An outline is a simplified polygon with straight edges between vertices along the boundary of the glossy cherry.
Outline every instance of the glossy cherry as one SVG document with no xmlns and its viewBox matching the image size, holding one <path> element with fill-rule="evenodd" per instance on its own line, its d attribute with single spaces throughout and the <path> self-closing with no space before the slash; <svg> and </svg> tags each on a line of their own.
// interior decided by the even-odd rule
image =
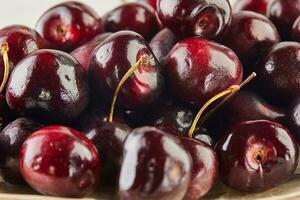
<svg viewBox="0 0 300 200">
<path fill-rule="evenodd" d="M 194 119 L 195 115 L 195 113 L 190 109 L 184 106 L 166 106 L 162 107 L 158 107 L 156 110 L 154 110 L 147 116 L 145 121 L 148 125 L 161 126 L 168 126 L 178 131 L 182 134 L 186 134 L 190 128 Z"/>
<path fill-rule="evenodd" d="M 28 137 L 21 148 L 20 159 L 20 169 L 23 176 L 27 183 L 37 191 L 43 194 L 55 196 L 70 197 L 83 197 L 89 194 L 96 187 L 99 180 L 100 170 L 100 160 L 98 152 L 96 148 L 82 133 L 70 128 L 59 126 L 49 126 L 38 130 Z"/>
<path fill-rule="evenodd" d="M 86 73 L 88 71 L 89 63 L 90 65 L 90 60 L 93 54 L 93 52 L 98 45 L 102 43 L 105 39 L 111 35 L 111 33 L 103 33 L 95 37 L 90 41 L 77 48 L 73 51 L 70 54 L 80 63 Z"/>
<path fill-rule="evenodd" d="M 8 26 L 0 30 L 0 46 L 1 46 L 6 43 L 7 43 L 9 48 L 8 55 L 10 63 L 10 68 L 11 70 L 15 67 L 14 66 L 18 64 L 18 62 L 31 53 L 39 49 L 42 49 L 47 47 L 47 43 L 46 42 L 35 30 L 23 25 L 11 25 L 13 26 Z M 3 79 L 4 69 L 3 57 L 1 53 L 0 56 L 0 80 L 2 80 Z"/>
<path fill-rule="evenodd" d="M 1 135 L 0 140 L 0 149 L 1 153 L 0 160 L 0 168 L 2 177 L 4 181 L 13 184 L 20 184 L 25 183 L 19 170 L 19 155 L 21 147 L 26 138 L 32 133 L 42 126 L 38 123 L 30 119 L 26 118 L 19 118 L 14 121 L 10 123 L 4 128 L 0 134 Z"/>
<path fill-rule="evenodd" d="M 212 39 L 220 39 L 227 29 L 231 21 L 232 13 L 230 4 L 228 0 L 165 0 L 157 0 L 157 11 L 160 19 L 164 25 L 172 30 L 176 34 L 184 37 L 191 36 L 199 36 Z"/>
<path fill-rule="evenodd" d="M 300 57 L 298 56 L 300 52 L 300 44 L 296 42 L 283 42 L 274 46 L 269 52 L 259 65 L 257 83 L 255 90 L 259 91 L 263 96 L 273 104 L 288 105 L 295 98 L 299 96 L 300 88 L 300 84 L 298 80 L 298 75 L 300 72 Z"/>
<path fill-rule="evenodd" d="M 89 90 L 87 80 L 79 63 L 72 57 L 66 53 L 54 50 L 38 50 L 21 61 L 15 68 L 11 75 L 7 86 L 6 97 L 9 107 L 15 111 L 18 112 L 52 121 L 68 121 L 78 117 L 81 112 L 85 109 L 89 101 Z"/>
<path fill-rule="evenodd" d="M 125 30 L 129 30 L 138 33 L 143 36 L 146 40 L 150 40 L 159 30 L 158 22 L 156 17 L 154 9 L 150 6 L 136 2 L 131 3 L 127 3 L 120 6 L 109 12 L 104 16 L 104 20 L 105 30 L 111 32 L 115 32 Z"/>
<path fill-rule="evenodd" d="M 211 147 L 206 144 L 193 139 L 187 138 L 181 138 L 180 140 L 185 149 L 190 153 L 192 160 L 193 165 L 192 170 L 191 181 L 189 185 L 189 188 L 183 200 L 198 200 L 210 191 L 216 180 L 218 172 L 218 164 L 217 157 L 215 152 Z"/>
<path fill-rule="evenodd" d="M 219 44 L 200 38 L 188 38 L 176 44 L 170 52 L 166 60 L 166 77 L 172 94 L 179 99 L 194 104 L 203 105 L 206 101 L 218 93 L 227 89 L 231 86 L 240 84 L 242 80 L 243 70 L 240 61 L 234 52 L 228 48 Z"/>
<path fill-rule="evenodd" d="M 245 74 L 249 75 L 252 72 L 257 70 L 256 67 L 257 62 L 263 57 L 272 46 L 280 42 L 280 37 L 278 32 L 276 28 L 271 21 L 264 16 L 253 12 L 247 11 L 242 11 L 233 15 L 233 19 L 228 31 L 225 36 L 222 42 L 236 53 L 240 59 L 244 67 Z"/>
<path fill-rule="evenodd" d="M 137 200 L 142 199 L 156 199 L 161 200 L 165 199 L 180 200 L 182 199 L 187 191 L 189 185 L 191 173 L 192 165 L 190 156 L 176 139 L 160 130 L 152 127 L 144 127 L 133 130 L 127 138 L 124 145 L 124 152 L 122 164 L 119 181 L 119 192 L 120 198 L 125 200 L 129 199 L 133 199 Z"/>
<path fill-rule="evenodd" d="M 294 100 L 289 106 L 286 113 L 286 118 L 285 122 L 287 125 L 289 129 L 296 138 L 299 144 L 300 144 L 300 99 L 298 98 Z"/>
<path fill-rule="evenodd" d="M 295 41 L 300 42 L 300 17 L 298 17 L 295 21 L 292 28 L 292 39 Z"/>
<path fill-rule="evenodd" d="M 178 38 L 176 36 L 170 29 L 166 28 L 162 30 L 155 35 L 150 42 L 149 45 L 153 53 L 156 57 L 162 66 L 164 66 L 165 62 L 165 58 L 169 52 L 176 43 L 178 40 Z"/>
<path fill-rule="evenodd" d="M 86 5 L 78 2 L 68 1 L 55 6 L 49 9 L 41 16 L 36 25 L 36 28 L 43 38 L 45 38 L 53 48 L 66 51 L 71 51 L 93 38 L 95 36 L 103 32 L 103 25 L 101 21 L 94 10 Z"/>
<path fill-rule="evenodd" d="M 233 9 L 234 12 L 238 12 L 244 10 L 252 11 L 258 13 L 262 14 L 263 15 L 267 15 L 268 7 L 268 5 L 274 0 L 239 0 L 234 4 Z"/>
<path fill-rule="evenodd" d="M 277 28 L 283 40 L 289 40 L 291 39 L 291 35 L 292 29 L 293 24 L 299 15 L 300 11 L 300 0 L 273 0 L 270 4 L 268 8 L 268 13 L 267 15 Z"/>
<path fill-rule="evenodd" d="M 129 31 L 121 31 L 114 34 L 109 37 L 100 45 L 95 49 L 89 68 L 89 76 L 91 85 L 94 92 L 94 97 L 97 99 L 106 99 L 107 102 L 111 102 L 115 91 L 122 78 L 132 66 L 138 63 L 141 58 L 147 57 L 147 63 L 143 63 L 126 82 L 122 88 L 118 96 L 118 104 L 127 109 L 137 109 L 146 107 L 153 104 L 157 101 L 164 89 L 164 79 L 161 73 L 161 70 L 158 62 L 147 45 L 145 40 L 139 34 Z"/>
<path fill-rule="evenodd" d="M 219 160 L 219 171 L 221 180 L 227 185 L 240 191 L 251 192 L 257 192 L 266 190 L 274 187 L 288 180 L 293 174 L 297 166 L 299 153 L 298 145 L 291 133 L 283 126 L 277 123 L 265 120 L 257 120 L 255 121 L 248 121 L 239 123 L 233 126 L 221 140 L 217 144 L 216 149 Z"/>
</svg>

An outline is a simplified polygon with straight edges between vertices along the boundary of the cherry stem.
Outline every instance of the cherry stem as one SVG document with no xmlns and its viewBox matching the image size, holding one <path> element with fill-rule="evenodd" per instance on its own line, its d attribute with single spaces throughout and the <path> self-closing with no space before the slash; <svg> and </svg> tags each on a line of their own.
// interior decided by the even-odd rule
<svg viewBox="0 0 300 200">
<path fill-rule="evenodd" d="M 9 49 L 8 43 L 4 43 L 1 47 L 1 52 L 3 57 L 4 67 L 4 73 L 2 82 L 0 86 L 0 92 L 1 94 L 4 89 L 8 80 L 10 68 L 10 64 L 8 55 Z"/>
<path fill-rule="evenodd" d="M 199 122 L 198 124 L 203 125 L 206 120 L 222 106 L 232 98 L 238 91 L 236 91 L 230 94 L 225 98 L 217 105 L 205 115 L 202 118 Z M 241 89 L 253 79 L 257 76 L 256 73 L 253 72 L 250 76 L 249 75 L 245 81 L 241 83 L 240 88 Z"/>
<path fill-rule="evenodd" d="M 233 96 L 243 87 L 248 83 L 254 78 L 256 77 L 256 73 L 252 73 L 241 85 L 233 85 L 229 88 L 221 92 L 213 97 L 204 104 L 199 111 L 196 116 L 193 122 L 188 134 L 190 138 L 192 138 L 194 133 L 197 128 L 197 125 L 204 111 L 213 103 L 219 99 L 225 96 L 228 96 L 215 107 L 210 111 L 201 119 L 200 124 L 202 125 L 205 120 L 221 106 L 226 102 Z"/>
<path fill-rule="evenodd" d="M 148 64 L 150 59 L 148 55 L 145 54 L 140 57 L 140 58 L 127 72 L 122 78 L 118 84 L 113 96 L 112 102 L 111 106 L 110 111 L 108 122 L 112 123 L 113 121 L 115 106 L 117 99 L 117 97 L 123 85 L 139 67 L 143 65 L 147 65 Z"/>
</svg>

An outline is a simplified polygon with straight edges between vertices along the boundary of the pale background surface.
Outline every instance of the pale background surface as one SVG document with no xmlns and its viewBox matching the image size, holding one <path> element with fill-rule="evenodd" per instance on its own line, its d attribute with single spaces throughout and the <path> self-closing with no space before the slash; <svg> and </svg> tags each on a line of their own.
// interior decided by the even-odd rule
<svg viewBox="0 0 300 200">
<path fill-rule="evenodd" d="M 8 25 L 16 24 L 20 24 L 29 26 L 34 27 L 36 22 L 41 15 L 45 11 L 52 6 L 58 3 L 66 1 L 64 0 L 0 0 L 0 29 Z M 108 11 L 120 4 L 122 0 L 76 0 L 86 3 L 92 7 L 98 12 L 99 16 L 101 16 Z M 237 0 L 231 0 L 232 2 Z"/>
</svg>

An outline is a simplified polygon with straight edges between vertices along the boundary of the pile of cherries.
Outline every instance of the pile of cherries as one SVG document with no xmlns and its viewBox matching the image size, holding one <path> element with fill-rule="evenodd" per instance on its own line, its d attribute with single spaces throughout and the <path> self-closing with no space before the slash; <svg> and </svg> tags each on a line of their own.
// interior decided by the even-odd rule
<svg viewBox="0 0 300 200">
<path fill-rule="evenodd" d="M 0 129 L 0 171 L 4 181 L 11 184 L 28 184 L 41 194 L 66 197 L 83 197 L 105 185 L 117 188 L 119 199 L 137 200 L 141 199 L 196 200 L 207 194 L 218 179 L 231 188 L 244 192 L 256 192 L 265 191 L 289 180 L 298 165 L 300 134 L 300 42 L 300 0 L 240 0 L 233 6 L 226 0 L 141 0 L 137 2 L 125 3 L 100 18 L 92 8 L 77 2 L 65 2 L 49 9 L 39 18 L 35 30 L 26 26 L 14 25 L 0 29 L 1 54 L 0 59 Z"/>
</svg>

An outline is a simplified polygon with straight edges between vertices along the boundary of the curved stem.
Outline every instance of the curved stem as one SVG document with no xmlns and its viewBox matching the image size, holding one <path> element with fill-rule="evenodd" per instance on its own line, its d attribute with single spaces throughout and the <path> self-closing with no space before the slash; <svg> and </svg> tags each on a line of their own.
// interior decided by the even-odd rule
<svg viewBox="0 0 300 200">
<path fill-rule="evenodd" d="M 114 114 L 115 106 L 117 98 L 118 95 L 123 85 L 128 79 L 134 73 L 136 69 L 143 65 L 147 65 L 148 64 L 150 59 L 148 55 L 145 54 L 140 57 L 140 58 L 127 72 L 122 78 L 118 84 L 113 96 L 112 102 L 111 106 L 110 111 L 108 122 L 112 123 L 113 122 L 113 118 Z"/>
<path fill-rule="evenodd" d="M 202 125 L 203 122 L 213 113 L 222 105 L 226 102 L 233 96 L 243 87 L 248 83 L 254 78 L 256 77 L 256 73 L 252 73 L 241 85 L 234 85 L 229 88 L 226 90 L 218 94 L 213 97 L 208 101 L 202 107 L 197 114 L 195 118 L 189 131 L 188 135 L 192 138 L 194 131 L 195 133 L 196 128 L 201 116 L 206 109 L 214 102 L 219 99 L 225 96 L 228 96 L 210 111 L 201 119 L 200 124 Z"/>
<path fill-rule="evenodd" d="M 192 138 L 194 132 L 197 126 L 199 120 L 204 111 L 214 102 L 219 99 L 240 89 L 240 86 L 236 85 L 234 85 L 232 86 L 226 90 L 218 94 L 213 97 L 208 101 L 202 107 L 197 114 L 193 122 L 188 134 L 190 138 L 191 137 Z"/>
<path fill-rule="evenodd" d="M 237 91 L 235 92 L 234 92 L 230 94 L 225 98 L 222 101 L 206 114 L 205 114 L 199 122 L 199 126 L 200 126 L 214 113 L 223 105 L 227 102 L 235 95 Z M 254 72 L 244 81 L 243 82 L 240 86 L 240 90 L 241 89 L 253 79 L 257 76 L 255 72 Z"/>
<path fill-rule="evenodd" d="M 4 89 L 6 85 L 9 75 L 10 68 L 10 64 L 8 55 L 9 49 L 8 43 L 4 43 L 1 47 L 1 52 L 3 57 L 4 67 L 4 71 L 3 78 L 2 82 L 0 86 L 0 92 L 1 94 Z"/>
</svg>

